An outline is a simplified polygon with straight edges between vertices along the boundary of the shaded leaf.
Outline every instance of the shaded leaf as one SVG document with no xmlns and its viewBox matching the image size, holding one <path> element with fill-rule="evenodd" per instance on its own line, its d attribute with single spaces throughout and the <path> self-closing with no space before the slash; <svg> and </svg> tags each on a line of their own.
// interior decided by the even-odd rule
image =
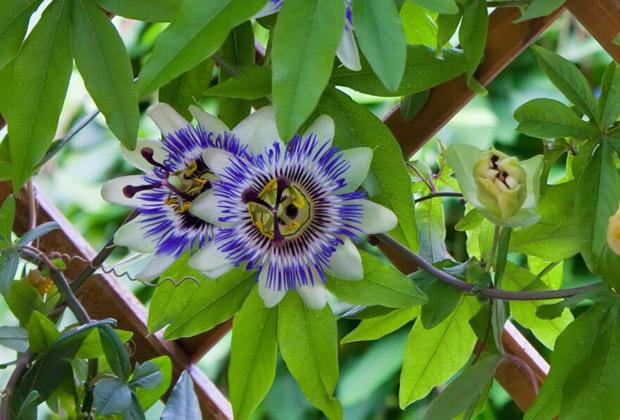
<svg viewBox="0 0 620 420">
<path fill-rule="evenodd" d="M 132 397 L 132 393 L 129 387 L 122 380 L 116 379 L 104 379 L 97 382 L 94 388 L 93 393 L 94 406 L 98 414 L 103 416 L 110 415 L 119 414 L 125 411 L 130 406 Z"/>
<path fill-rule="evenodd" d="M 146 389 L 156 389 L 162 382 L 163 377 L 159 366 L 154 363 L 148 361 L 141 364 L 137 364 L 134 370 L 133 376 L 129 384 L 129 386 Z"/>
<path fill-rule="evenodd" d="M 40 353 L 49 347 L 60 337 L 60 333 L 53 322 L 39 311 L 33 311 L 28 324 L 28 332 L 30 348 L 33 353 Z"/>
<path fill-rule="evenodd" d="M 174 19 L 182 2 L 175 0 L 150 0 L 146 1 L 142 0 L 95 0 L 100 6 L 116 15 L 138 20 L 150 22 L 169 22 Z"/>
<path fill-rule="evenodd" d="M 159 357 L 152 359 L 147 362 L 157 366 L 161 375 L 161 380 L 158 386 L 152 389 L 138 388 L 134 390 L 136 396 L 143 411 L 145 411 L 152 406 L 164 395 L 171 385 L 172 379 L 172 362 L 168 356 L 159 356 Z"/>
<path fill-rule="evenodd" d="M 183 371 L 173 389 L 162 415 L 161 420 L 177 420 L 181 419 L 188 420 L 198 420 L 202 419 L 199 403 L 196 395 L 191 377 L 187 371 Z"/>
<path fill-rule="evenodd" d="M 126 381 L 128 379 L 131 372 L 129 356 L 124 346 L 122 341 L 112 328 L 108 326 L 103 326 L 99 331 L 102 346 L 108 363 L 114 373 L 122 379 Z"/>
<path fill-rule="evenodd" d="M 532 0 L 519 18 L 512 22 L 519 23 L 528 20 L 549 15 L 564 4 L 567 0 Z"/>
<path fill-rule="evenodd" d="M 20 327 L 2 326 L 0 328 L 0 346 L 2 346 L 18 352 L 23 353 L 28 349 L 28 331 L 25 329 Z"/>
</svg>

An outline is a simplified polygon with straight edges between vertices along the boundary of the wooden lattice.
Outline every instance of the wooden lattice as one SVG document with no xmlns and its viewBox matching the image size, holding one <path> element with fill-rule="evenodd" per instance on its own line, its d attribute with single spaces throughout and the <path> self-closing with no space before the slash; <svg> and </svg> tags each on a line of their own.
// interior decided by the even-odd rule
<svg viewBox="0 0 620 420">
<path fill-rule="evenodd" d="M 195 364 L 205 355 L 231 327 L 230 320 L 196 337 L 171 342 L 164 340 L 160 334 L 149 335 L 146 326 L 146 310 L 131 292 L 114 276 L 103 274 L 92 276 L 79 291 L 78 297 L 93 319 L 116 318 L 120 328 L 133 331 L 134 361 L 143 361 L 162 355 L 168 355 L 173 363 L 175 379 L 184 369 L 190 372 L 205 418 L 232 419 L 232 413 L 229 401 Z M 620 30 L 620 0 L 568 0 L 565 6 L 549 16 L 516 24 L 512 23 L 519 15 L 517 9 L 500 8 L 491 13 L 484 61 L 479 68 L 475 77 L 485 86 L 491 83 L 497 75 L 527 47 L 566 9 L 577 19 L 616 61 L 620 61 L 620 47 L 611 42 Z M 409 121 L 404 121 L 398 109 L 393 110 L 385 121 L 399 142 L 406 157 L 411 156 L 475 96 L 466 86 L 465 79 L 461 76 L 432 89 L 428 101 L 415 118 Z M 496 373 L 496 378 L 521 408 L 528 409 L 535 397 L 535 390 L 544 380 L 550 367 L 543 358 L 512 324 L 507 323 L 503 336 L 505 350 L 521 359 L 529 366 L 530 372 L 511 364 L 501 364 Z M 40 249 L 45 252 L 55 251 L 92 259 L 96 253 L 81 235 L 50 202 L 35 192 L 34 196 L 38 207 L 38 223 L 55 220 L 62 228 L 41 239 Z M 17 206 L 16 230 L 18 234 L 27 230 L 29 223 L 29 203 L 26 194 L 22 194 Z M 414 272 L 416 267 L 407 262 L 393 250 L 383 246 L 383 250 L 397 268 L 406 273 Z M 84 264 L 75 261 L 67 269 L 68 278 L 74 277 L 84 268 Z M 0 184 L 0 201 L 12 193 L 10 183 L 4 182 Z M 0 129 L 5 124 L 0 116 Z"/>
</svg>

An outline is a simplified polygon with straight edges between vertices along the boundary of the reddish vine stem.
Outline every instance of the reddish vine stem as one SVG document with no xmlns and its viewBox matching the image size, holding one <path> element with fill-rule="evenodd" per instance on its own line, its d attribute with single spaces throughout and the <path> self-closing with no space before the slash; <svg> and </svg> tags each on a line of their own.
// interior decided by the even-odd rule
<svg viewBox="0 0 620 420">
<path fill-rule="evenodd" d="M 435 267 L 432 264 L 409 249 L 396 240 L 385 234 L 377 234 L 372 236 L 376 241 L 385 243 L 401 254 L 405 258 L 416 265 L 422 270 L 443 282 L 470 294 L 495 299 L 522 301 L 558 299 L 569 297 L 600 288 L 602 283 L 596 283 L 574 288 L 544 291 L 510 291 L 492 288 L 478 288 L 476 285 L 467 283 Z"/>
</svg>

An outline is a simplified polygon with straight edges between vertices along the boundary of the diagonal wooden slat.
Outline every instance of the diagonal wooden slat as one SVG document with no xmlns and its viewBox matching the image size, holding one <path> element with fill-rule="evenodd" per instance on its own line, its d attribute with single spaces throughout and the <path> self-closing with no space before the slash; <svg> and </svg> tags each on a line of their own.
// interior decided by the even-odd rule
<svg viewBox="0 0 620 420">
<path fill-rule="evenodd" d="M 192 357 L 178 343 L 166 341 L 159 334 L 149 335 L 146 326 L 146 310 L 133 294 L 113 275 L 93 275 L 79 290 L 78 297 L 89 314 L 94 319 L 113 318 L 117 320 L 119 328 L 129 330 L 134 333 L 132 340 L 132 360 L 141 362 L 162 355 L 169 356 L 173 365 L 175 382 L 182 370 L 188 370 L 193 380 L 203 413 L 205 418 L 232 419 L 230 403 L 220 391 L 192 361 Z M 91 260 L 96 253 L 79 233 L 52 204 L 40 195 L 35 194 L 38 207 L 38 223 L 53 221 L 57 222 L 61 228 L 45 236 L 40 240 L 39 249 L 44 252 L 57 252 Z M 27 230 L 29 225 L 29 207 L 26 199 L 22 196 L 17 203 L 15 231 L 19 234 Z M 74 259 L 69 262 L 66 272 L 69 279 L 73 278 L 84 268 L 84 263 Z M 0 200 L 4 200 L 11 192 L 11 185 L 3 181 L 0 185 Z M 213 342 L 208 335 L 202 337 L 204 343 Z"/>
<path fill-rule="evenodd" d="M 566 6 L 569 11 L 616 61 L 620 63 L 620 47 L 612 42 L 620 31 L 620 0 L 568 0 Z"/>
</svg>

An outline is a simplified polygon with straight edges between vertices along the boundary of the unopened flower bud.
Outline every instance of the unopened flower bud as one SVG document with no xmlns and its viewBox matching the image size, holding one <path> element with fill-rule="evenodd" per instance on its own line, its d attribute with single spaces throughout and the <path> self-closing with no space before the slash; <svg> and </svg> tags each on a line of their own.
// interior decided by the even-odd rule
<svg viewBox="0 0 620 420">
<path fill-rule="evenodd" d="M 477 187 L 477 198 L 485 207 L 495 215 L 504 219 L 508 218 L 516 213 L 524 204 L 527 194 L 525 181 L 526 174 L 516 158 L 507 155 L 496 150 L 482 153 L 474 167 L 474 176 Z"/>
<path fill-rule="evenodd" d="M 29 271 L 25 278 L 26 281 L 38 291 L 40 295 L 44 295 L 48 293 L 51 289 L 53 285 L 52 279 L 43 275 L 39 270 L 35 269 Z"/>
<path fill-rule="evenodd" d="M 607 241 L 609 246 L 616 254 L 620 255 L 620 206 L 618 210 L 609 220 L 607 235 Z"/>
</svg>

